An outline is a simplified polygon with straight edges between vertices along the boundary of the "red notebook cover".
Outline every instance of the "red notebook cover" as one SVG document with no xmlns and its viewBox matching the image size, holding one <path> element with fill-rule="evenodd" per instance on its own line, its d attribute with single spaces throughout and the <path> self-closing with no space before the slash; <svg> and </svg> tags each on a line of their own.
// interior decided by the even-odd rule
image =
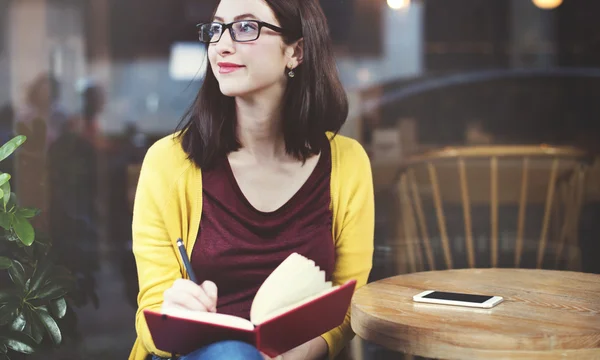
<svg viewBox="0 0 600 360">
<path fill-rule="evenodd" d="M 267 355 L 273 357 L 283 353 L 342 324 L 350 304 L 356 285 L 356 280 L 351 280 L 333 291 L 256 326 L 253 330 L 245 330 L 196 320 L 184 319 L 159 313 L 154 311 L 144 310 L 144 314 L 155 345 L 160 350 L 177 355 L 184 355 L 211 343 L 226 340 L 237 340 L 246 342 L 251 344 Z"/>
</svg>

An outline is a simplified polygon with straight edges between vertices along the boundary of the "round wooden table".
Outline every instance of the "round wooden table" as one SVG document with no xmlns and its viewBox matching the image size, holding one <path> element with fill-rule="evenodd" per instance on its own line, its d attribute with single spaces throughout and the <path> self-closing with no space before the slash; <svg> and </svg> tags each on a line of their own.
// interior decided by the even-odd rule
<svg viewBox="0 0 600 360">
<path fill-rule="evenodd" d="M 600 359 L 600 275 L 562 271 L 519 269 L 463 269 L 455 270 L 420 272 L 391 277 L 368 284 L 357 290 L 352 301 L 352 328 L 359 337 L 393 350 L 415 355 L 439 359 L 554 359 L 558 358 L 589 359 Z M 417 303 L 411 297 L 425 290 L 435 290 L 504 296 L 504 302 L 491 309 L 481 309 L 444 305 Z"/>
</svg>

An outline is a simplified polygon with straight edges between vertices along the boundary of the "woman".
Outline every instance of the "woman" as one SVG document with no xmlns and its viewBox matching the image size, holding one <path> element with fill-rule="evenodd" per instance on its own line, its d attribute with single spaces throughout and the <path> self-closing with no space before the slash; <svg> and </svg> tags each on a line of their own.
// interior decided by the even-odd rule
<svg viewBox="0 0 600 360">
<path fill-rule="evenodd" d="M 135 202 L 133 225 L 133 248 L 138 268 L 140 288 L 136 321 L 138 338 L 129 359 L 169 358 L 169 354 L 156 349 L 143 316 L 143 309 L 168 311 L 177 308 L 224 313 L 248 318 L 251 301 L 261 283 L 290 253 L 297 252 L 314 261 L 335 285 L 356 278 L 357 287 L 366 283 L 372 265 L 374 214 L 372 181 L 369 161 L 363 148 L 355 141 L 336 134 L 343 124 L 348 112 L 347 100 L 337 75 L 326 20 L 317 0 L 221 0 L 211 22 L 199 26 L 201 41 L 208 43 L 209 70 L 197 97 L 177 135 L 161 139 L 149 149 L 142 167 Z M 335 358 L 352 336 L 349 313 L 342 325 L 284 354 L 283 360 Z M 207 346 L 179 359 L 262 359 L 261 353 L 249 345 L 235 342 L 223 342 Z M 199 286 L 189 280 L 177 255 L 176 241 L 179 237 L 184 240 Z"/>
</svg>

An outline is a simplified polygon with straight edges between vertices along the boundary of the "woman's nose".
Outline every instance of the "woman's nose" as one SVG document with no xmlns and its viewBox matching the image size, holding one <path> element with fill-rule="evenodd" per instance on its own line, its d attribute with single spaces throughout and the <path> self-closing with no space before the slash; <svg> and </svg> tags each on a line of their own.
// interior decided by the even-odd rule
<svg viewBox="0 0 600 360">
<path fill-rule="evenodd" d="M 222 35 L 220 39 L 216 44 L 216 49 L 219 54 L 229 53 L 233 53 L 235 49 L 233 44 L 234 42 L 231 35 L 231 29 L 226 29 Z"/>
</svg>

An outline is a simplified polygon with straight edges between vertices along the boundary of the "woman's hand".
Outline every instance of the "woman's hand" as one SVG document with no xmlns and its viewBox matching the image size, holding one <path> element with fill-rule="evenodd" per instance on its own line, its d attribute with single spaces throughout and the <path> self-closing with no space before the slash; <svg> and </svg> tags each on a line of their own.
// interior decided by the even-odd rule
<svg viewBox="0 0 600 360">
<path fill-rule="evenodd" d="M 199 286 L 190 280 L 184 279 L 177 279 L 170 288 L 164 292 L 164 298 L 162 308 L 163 313 L 173 309 L 182 309 L 194 311 L 211 312 L 216 312 L 217 302 L 217 288 L 216 284 L 210 281 L 206 281 Z"/>
</svg>

